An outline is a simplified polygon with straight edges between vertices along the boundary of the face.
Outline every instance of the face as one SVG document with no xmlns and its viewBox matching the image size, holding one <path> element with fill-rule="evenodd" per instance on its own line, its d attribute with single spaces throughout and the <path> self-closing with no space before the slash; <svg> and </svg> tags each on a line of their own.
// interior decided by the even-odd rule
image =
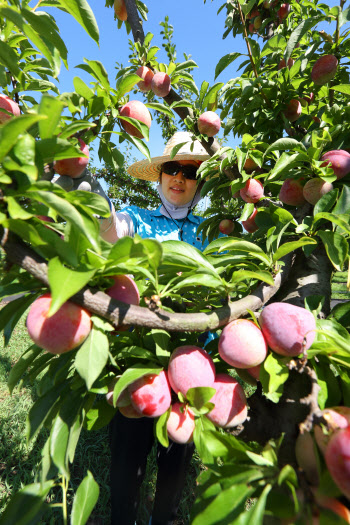
<svg viewBox="0 0 350 525">
<path fill-rule="evenodd" d="M 186 179 L 180 170 L 180 172 L 174 176 L 161 173 L 161 185 L 164 196 L 170 203 L 176 206 L 184 205 L 191 202 L 196 192 L 197 186 L 197 180 L 192 180 Z M 178 163 L 182 165 L 190 165 L 199 166 L 198 162 L 191 160 L 183 160 Z"/>
</svg>

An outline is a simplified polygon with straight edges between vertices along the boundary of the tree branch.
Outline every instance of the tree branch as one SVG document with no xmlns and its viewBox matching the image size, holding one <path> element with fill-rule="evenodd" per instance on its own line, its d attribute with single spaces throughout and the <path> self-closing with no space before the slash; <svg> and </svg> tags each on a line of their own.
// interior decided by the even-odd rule
<svg viewBox="0 0 350 525">
<path fill-rule="evenodd" d="M 99 290 L 84 288 L 69 299 L 82 306 L 91 312 L 105 318 L 116 326 L 132 325 L 153 328 L 162 328 L 169 331 L 180 331 L 199 332 L 217 329 L 231 321 L 247 314 L 248 310 L 255 311 L 261 308 L 265 303 L 269 301 L 278 290 L 283 282 L 287 279 L 291 264 L 292 257 L 288 256 L 284 261 L 285 265 L 282 271 L 278 273 L 274 279 L 274 286 L 268 286 L 264 284 L 259 285 L 253 293 L 244 298 L 208 313 L 170 313 L 160 309 L 153 311 L 147 308 L 126 304 L 115 300 Z M 1 244 L 10 261 L 20 266 L 49 288 L 46 261 L 19 239 L 13 239 L 12 235 L 7 236 L 6 231 Z"/>
</svg>

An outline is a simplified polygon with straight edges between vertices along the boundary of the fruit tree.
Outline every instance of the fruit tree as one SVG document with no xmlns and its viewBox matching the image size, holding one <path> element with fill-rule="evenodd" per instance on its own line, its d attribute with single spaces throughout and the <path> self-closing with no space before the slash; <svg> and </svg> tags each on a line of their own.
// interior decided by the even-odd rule
<svg viewBox="0 0 350 525">
<path fill-rule="evenodd" d="M 61 62 L 67 66 L 67 50 L 54 17 L 58 8 L 70 14 L 97 43 L 100 36 L 94 15 L 86 0 L 41 0 L 32 8 L 27 0 L 0 1 L 0 239 L 4 262 L 0 288 L 1 298 L 22 295 L 0 309 L 0 325 L 6 346 L 19 319 L 28 308 L 27 329 L 34 342 L 11 371 L 8 382 L 11 392 L 30 370 L 32 378 L 42 372 L 38 397 L 28 414 L 28 440 L 33 440 L 44 425 L 50 432 L 35 479 L 13 496 L 0 518 L 0 524 L 33 523 L 53 505 L 62 509 L 62 523 L 85 524 L 98 498 L 98 487 L 90 471 L 86 472 L 70 507 L 67 503 L 71 467 L 82 427 L 92 431 L 107 424 L 118 409 L 127 417 L 153 417 L 157 439 L 166 447 L 170 438 L 183 444 L 193 439 L 205 470 L 200 474 L 190 523 L 197 525 L 226 524 L 349 523 L 350 482 L 350 301 L 330 308 L 331 275 L 349 265 L 350 209 L 350 107 L 349 103 L 350 9 L 343 0 L 335 8 L 315 0 L 259 0 L 218 2 L 218 9 L 227 13 L 223 36 L 243 40 L 246 50 L 217 57 L 214 85 L 206 81 L 197 86 L 193 77 L 194 59 L 178 62 L 169 41 L 165 44 L 169 63 L 158 62 L 158 47 L 147 27 L 147 6 L 140 0 L 106 0 L 106 11 L 116 18 L 116 28 L 131 35 L 129 65 L 119 65 L 115 82 L 100 61 L 87 59 L 78 66 L 92 77 L 89 85 L 76 75 L 73 92 L 60 93 L 53 80 L 59 76 Z M 147 143 L 155 119 L 161 124 L 164 137 L 178 127 L 188 130 L 211 155 L 199 168 L 203 196 L 210 195 L 211 203 L 197 234 L 211 241 L 203 253 L 182 242 L 124 237 L 113 245 L 100 238 L 98 217 L 109 217 L 108 201 L 91 190 L 94 179 L 83 180 L 93 143 L 109 174 L 125 168 L 121 142 L 128 141 L 149 159 Z M 235 62 L 240 75 L 223 83 L 219 75 Z M 209 330 L 218 334 L 204 349 L 199 346 L 198 335 Z M 244 384 L 254 384 L 254 393 L 246 397 Z"/>
</svg>

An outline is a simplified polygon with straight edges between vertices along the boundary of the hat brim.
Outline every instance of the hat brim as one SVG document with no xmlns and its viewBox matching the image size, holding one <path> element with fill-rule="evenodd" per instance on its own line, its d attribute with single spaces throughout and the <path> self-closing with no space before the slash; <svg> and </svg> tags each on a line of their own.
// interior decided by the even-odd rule
<svg viewBox="0 0 350 525">
<path fill-rule="evenodd" d="M 181 153 L 172 158 L 171 159 L 170 155 L 165 155 L 152 158 L 151 162 L 146 159 L 137 162 L 133 164 L 127 168 L 127 173 L 133 177 L 154 182 L 158 180 L 160 174 L 160 170 L 163 163 L 173 160 L 176 161 L 190 160 L 201 161 L 208 160 L 211 156 L 207 154 L 200 155 L 200 154 L 193 155 L 189 154 L 181 154 Z"/>
</svg>

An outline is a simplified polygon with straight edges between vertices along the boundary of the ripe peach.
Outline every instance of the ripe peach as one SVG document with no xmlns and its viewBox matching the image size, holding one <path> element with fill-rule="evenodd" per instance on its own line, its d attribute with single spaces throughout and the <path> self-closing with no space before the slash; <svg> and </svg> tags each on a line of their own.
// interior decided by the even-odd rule
<svg viewBox="0 0 350 525">
<path fill-rule="evenodd" d="M 171 392 L 168 380 L 167 374 L 165 371 L 161 371 L 159 375 L 153 374 L 147 374 L 128 386 L 128 390 L 130 395 L 132 405 L 141 415 L 154 418 L 159 416 L 166 412 L 170 406 L 171 402 Z"/>
<path fill-rule="evenodd" d="M 233 231 L 235 227 L 234 221 L 233 221 L 229 219 L 223 219 L 219 224 L 219 231 L 224 234 L 227 235 L 228 235 L 233 232 Z"/>
<path fill-rule="evenodd" d="M 279 63 L 278 67 L 278 71 L 279 70 L 286 67 L 286 62 L 284 58 L 283 57 Z M 288 69 L 291 69 L 295 62 L 292 58 L 289 58 L 287 63 L 288 65 Z"/>
<path fill-rule="evenodd" d="M 317 85 L 323 85 L 327 83 L 333 79 L 336 74 L 338 65 L 338 59 L 333 55 L 324 55 L 317 60 L 313 66 L 311 74 L 312 81 Z"/>
<path fill-rule="evenodd" d="M 3 94 L 0 94 L 0 108 L 4 109 L 10 113 L 15 116 L 19 116 L 20 114 L 20 110 L 18 104 L 9 97 Z M 11 117 L 11 116 L 2 111 L 0 111 L 0 124 L 2 124 L 12 118 Z"/>
<path fill-rule="evenodd" d="M 252 213 L 248 219 L 244 221 L 242 221 L 242 225 L 244 228 L 248 233 L 252 233 L 259 229 L 256 223 L 255 222 L 255 218 L 258 212 L 257 208 L 254 208 L 253 212 Z"/>
<path fill-rule="evenodd" d="M 247 158 L 244 164 L 244 170 L 248 173 L 252 172 L 254 169 L 258 167 L 258 166 L 255 161 L 249 158 Z"/>
<path fill-rule="evenodd" d="M 314 486 L 318 486 L 319 482 L 319 474 L 318 469 L 317 458 L 314 447 L 314 441 L 310 432 L 305 432 L 299 434 L 296 441 L 295 450 L 296 459 L 299 466 L 304 472 L 306 477 L 310 484 Z"/>
<path fill-rule="evenodd" d="M 320 160 L 325 161 L 321 166 L 323 167 L 328 165 L 330 163 L 333 170 L 338 180 L 346 176 L 350 171 L 350 155 L 347 151 L 343 150 L 334 150 L 324 153 Z"/>
<path fill-rule="evenodd" d="M 297 120 L 300 116 L 302 112 L 302 107 L 300 101 L 296 99 L 291 99 L 288 104 L 286 109 L 283 112 L 283 113 L 287 119 L 291 122 L 293 122 Z"/>
<path fill-rule="evenodd" d="M 207 414 L 207 418 L 217 426 L 224 428 L 228 428 L 242 424 L 247 419 L 247 403 L 243 388 L 241 386 L 236 380 L 227 374 L 218 374 L 215 379 L 213 386 L 216 390 L 216 393 L 210 401 L 216 406 Z"/>
<path fill-rule="evenodd" d="M 277 16 L 278 16 L 280 22 L 285 19 L 288 15 L 290 11 L 290 4 L 288 3 L 282 3 L 280 7 L 277 12 Z"/>
<path fill-rule="evenodd" d="M 329 441 L 334 431 L 341 428 L 346 428 L 350 423 L 350 408 L 348 407 L 339 406 L 339 407 L 328 408 L 323 410 L 322 413 L 323 417 L 326 421 L 327 428 L 325 433 L 323 430 L 322 425 L 314 425 L 314 433 L 317 444 L 324 455 Z"/>
<path fill-rule="evenodd" d="M 146 106 L 141 102 L 137 100 L 132 100 L 125 104 L 120 110 L 120 114 L 121 116 L 133 118 L 147 125 L 149 129 L 151 125 L 151 116 Z M 121 124 L 127 134 L 139 138 L 143 138 L 142 133 L 134 126 L 128 122 L 121 120 Z"/>
<path fill-rule="evenodd" d="M 315 500 L 319 507 L 331 510 L 334 513 L 342 518 L 346 523 L 350 524 L 350 510 L 343 504 L 335 498 L 331 497 L 328 497 L 323 494 L 316 492 L 318 491 L 314 491 Z M 316 520 L 318 521 L 313 521 L 313 525 L 318 525 L 320 522 L 317 516 Z"/>
<path fill-rule="evenodd" d="M 202 114 L 201 114 L 197 122 L 199 132 L 208 136 L 208 137 L 212 137 L 216 135 L 219 131 L 221 126 L 221 121 L 219 116 L 215 112 L 211 111 L 208 111 Z"/>
<path fill-rule="evenodd" d="M 303 195 L 303 177 L 298 179 L 286 179 L 283 183 L 279 195 L 279 200 L 286 204 L 294 206 L 299 206 L 305 203 L 305 199 Z"/>
<path fill-rule="evenodd" d="M 329 192 L 333 189 L 333 184 L 326 182 L 319 178 L 313 178 L 308 181 L 305 185 L 303 189 L 303 196 L 309 203 L 314 205 L 320 200 L 322 196 Z"/>
<path fill-rule="evenodd" d="M 169 418 L 167 422 L 167 431 L 168 435 L 172 441 L 182 444 L 188 443 L 193 441 L 193 433 L 195 426 L 194 416 L 192 411 L 187 407 L 183 404 L 177 402 L 172 405 L 172 407 Z"/>
<path fill-rule="evenodd" d="M 303 345 L 305 337 L 305 350 L 309 349 L 312 344 L 315 337 L 316 323 L 313 314 L 305 309 L 288 303 L 276 302 L 265 307 L 262 312 L 259 318 L 260 326 L 267 343 L 270 348 L 280 355 L 289 356 L 296 356 L 300 354 L 304 347 Z"/>
<path fill-rule="evenodd" d="M 198 347 L 190 345 L 185 345 L 175 349 L 170 358 L 168 369 L 168 375 L 170 384 L 172 388 L 176 393 L 180 392 L 185 395 L 190 388 L 199 387 L 212 387 L 215 379 L 215 366 L 209 354 L 204 350 Z"/>
<path fill-rule="evenodd" d="M 245 202 L 250 203 L 255 203 L 259 201 L 264 195 L 264 189 L 262 184 L 259 180 L 253 179 L 249 179 L 246 183 L 244 187 L 240 191 L 240 195 Z"/>
<path fill-rule="evenodd" d="M 267 345 L 262 332 L 252 321 L 244 319 L 236 319 L 226 325 L 222 331 L 219 341 L 218 347 L 220 356 L 224 361 L 233 366 L 239 368 L 251 368 L 261 363 L 265 360 L 267 353 Z"/>
<path fill-rule="evenodd" d="M 260 364 L 253 367 L 246 369 L 246 370 L 255 380 L 259 380 L 260 374 L 261 364 Z"/>
<path fill-rule="evenodd" d="M 332 436 L 327 446 L 325 454 L 325 459 L 327 467 L 333 479 L 338 487 L 347 498 L 350 498 L 350 426 L 336 431 Z"/>
<path fill-rule="evenodd" d="M 71 158 L 59 160 L 54 162 L 54 171 L 60 175 L 64 175 L 68 176 L 72 178 L 78 178 L 83 172 L 88 164 L 89 160 L 89 149 L 83 140 L 79 138 L 80 150 L 87 156 L 85 157 Z"/>
<path fill-rule="evenodd" d="M 127 12 L 125 2 L 124 0 L 114 0 L 114 8 L 115 14 L 118 19 L 122 21 L 126 21 L 127 19 Z"/>
<path fill-rule="evenodd" d="M 140 301 L 140 297 L 139 292 L 137 286 L 135 282 L 132 278 L 127 275 L 114 275 L 113 278 L 114 282 L 113 286 L 106 290 L 106 294 L 115 299 L 123 302 L 129 304 L 135 305 L 139 305 Z"/>
<path fill-rule="evenodd" d="M 157 72 L 153 77 L 151 83 L 151 88 L 155 95 L 162 98 L 168 95 L 171 89 L 171 80 L 168 74 L 167 74 L 163 72 Z"/>
<path fill-rule="evenodd" d="M 138 88 L 143 92 L 147 92 L 151 90 L 151 85 L 152 79 L 154 75 L 153 71 L 149 68 L 145 66 L 140 66 L 136 72 L 136 74 L 142 79 L 141 81 L 137 83 Z"/>
<path fill-rule="evenodd" d="M 119 412 L 125 417 L 133 419 L 142 418 L 143 416 L 134 408 L 132 404 L 130 404 L 126 406 L 119 407 Z"/>
<path fill-rule="evenodd" d="M 57 312 L 50 317 L 47 317 L 51 303 L 51 294 L 46 293 L 35 300 L 31 306 L 27 318 L 26 324 L 29 335 L 34 342 L 38 346 L 51 353 L 56 354 L 61 354 L 70 351 L 77 347 L 86 339 L 90 332 L 91 328 L 91 317 L 90 313 L 78 305 L 70 301 L 65 302 Z"/>
</svg>

